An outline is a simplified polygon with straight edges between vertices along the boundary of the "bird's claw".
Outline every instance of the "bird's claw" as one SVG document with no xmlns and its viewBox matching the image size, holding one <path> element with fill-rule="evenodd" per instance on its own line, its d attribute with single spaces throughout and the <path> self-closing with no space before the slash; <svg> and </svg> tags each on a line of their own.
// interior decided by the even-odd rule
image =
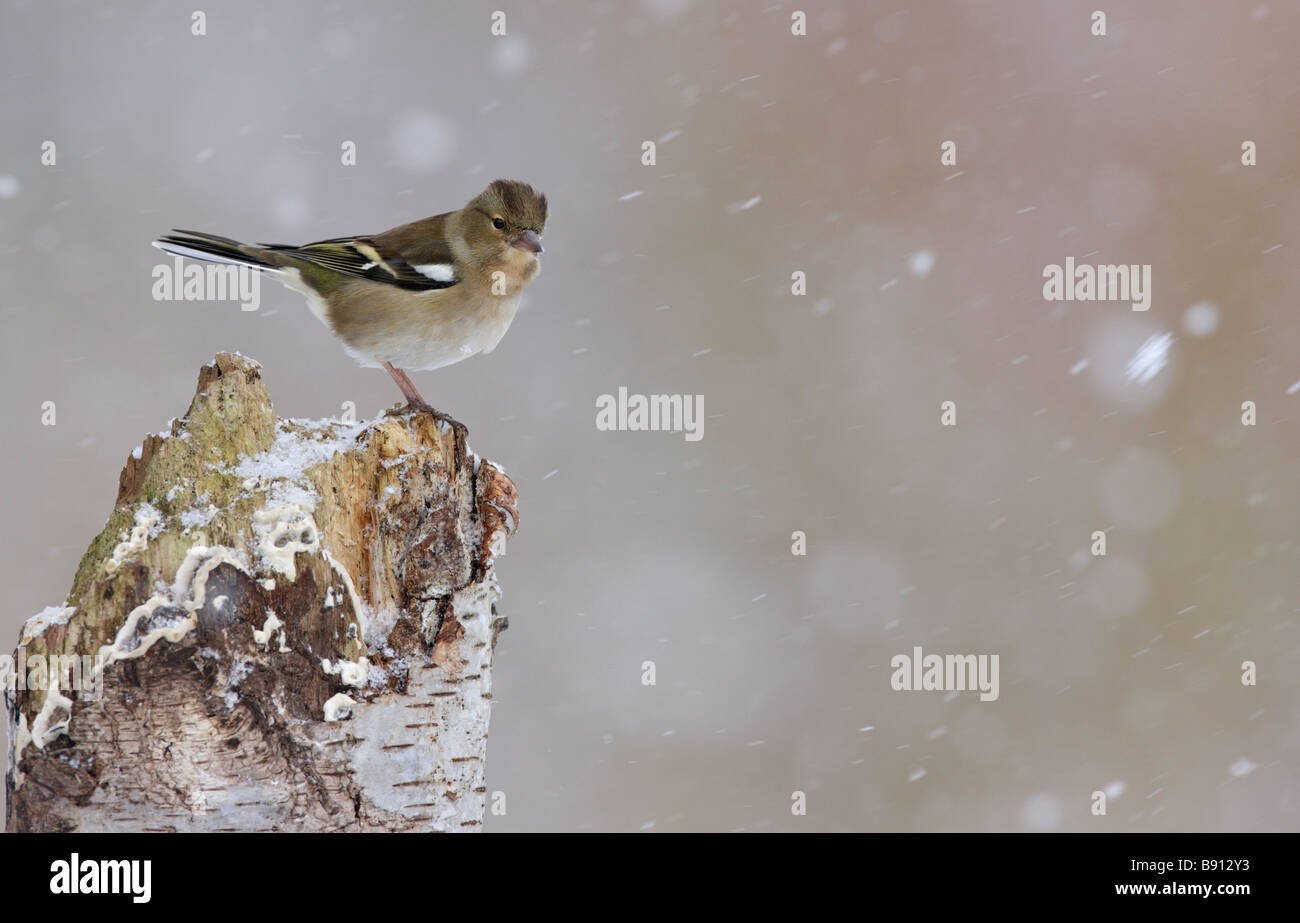
<svg viewBox="0 0 1300 923">
<path fill-rule="evenodd" d="M 414 413 L 426 413 L 434 417 L 439 423 L 444 424 L 451 429 L 461 443 L 465 443 L 468 433 L 466 426 L 449 415 L 436 409 L 427 403 L 411 401 L 404 405 L 391 408 L 385 412 L 385 416 L 404 416 Z"/>
</svg>

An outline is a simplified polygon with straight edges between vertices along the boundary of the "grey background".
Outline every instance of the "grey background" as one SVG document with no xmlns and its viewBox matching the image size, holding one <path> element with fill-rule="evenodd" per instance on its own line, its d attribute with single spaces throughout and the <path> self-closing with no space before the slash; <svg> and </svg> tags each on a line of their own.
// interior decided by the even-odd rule
<svg viewBox="0 0 1300 923">
<path fill-rule="evenodd" d="M 1296 4 L 1113 2 L 806 3 L 809 36 L 790 36 L 790 4 L 661 0 L 636 3 L 4 3 L 0 4 L 0 289 L 6 526 L 0 539 L 0 638 L 67 592 L 77 561 L 108 515 L 126 454 L 188 405 L 200 365 L 225 348 L 259 358 L 279 414 L 330 417 L 349 399 L 371 417 L 399 397 L 384 374 L 355 367 L 295 293 L 267 283 L 261 308 L 151 300 L 152 238 L 173 225 L 283 243 L 370 232 L 460 206 L 496 176 L 526 179 L 551 198 L 543 271 L 497 352 L 414 378 L 428 399 L 470 425 L 473 448 L 503 464 L 520 488 L 522 528 L 499 567 L 510 625 L 499 647 L 487 784 L 508 799 L 488 830 L 1293 830 L 1300 826 L 1297 596 L 1297 292 L 1299 44 Z M 1045 303 L 1041 270 L 1064 260 L 1153 264 L 1154 302 L 1145 315 L 1117 303 Z M 891 691 L 889 659 L 912 650 L 1000 654 L 1001 699 Z M 706 435 L 597 432 L 594 399 L 623 385 L 633 392 L 703 393 Z M 1124 373 L 1143 341 L 1172 333 L 1167 366 L 1143 385 Z M 1091 792 L 1117 792 L 1104 819 L 1087 814 Z M 655 168 L 640 165 L 641 141 L 664 138 Z M 1096 529 L 1109 529 L 1107 558 L 1086 553 Z M 1090 9 L 1108 12 L 1108 36 L 1090 36 Z M 489 13 L 506 9 L 508 37 L 490 36 Z M 941 141 L 958 143 L 958 167 L 939 165 Z M 958 426 L 938 426 L 943 400 L 957 402 Z M 194 5 L 207 12 L 207 36 L 189 34 Z M 41 141 L 57 142 L 57 166 L 39 166 Z M 1259 166 L 1240 165 L 1242 140 L 1257 142 Z M 1259 686 L 1240 685 L 1244 659 L 1258 662 Z M 1258 426 L 1241 426 L 1241 401 L 1257 401 Z M 792 791 L 808 793 L 808 817 L 791 816 Z M 793 530 L 807 531 L 808 556 L 790 555 Z M 808 273 L 808 295 L 791 296 L 791 271 Z M 639 684 L 642 661 L 656 661 L 658 686 Z M 340 165 L 342 141 L 357 142 L 358 165 Z M 53 400 L 59 425 L 40 426 L 41 402 Z"/>
</svg>

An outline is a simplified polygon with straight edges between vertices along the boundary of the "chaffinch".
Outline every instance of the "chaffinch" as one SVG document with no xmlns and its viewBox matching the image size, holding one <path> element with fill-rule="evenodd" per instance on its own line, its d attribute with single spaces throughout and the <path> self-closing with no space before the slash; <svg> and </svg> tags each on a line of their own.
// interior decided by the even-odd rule
<svg viewBox="0 0 1300 923">
<path fill-rule="evenodd" d="M 178 230 L 153 242 L 155 246 L 175 255 L 257 268 L 305 295 L 314 314 L 343 342 L 345 350 L 365 367 L 385 367 L 412 409 L 436 412 L 423 399 L 403 369 L 430 370 L 494 349 L 514 319 L 523 287 L 540 272 L 541 236 L 548 216 L 547 199 L 522 182 L 498 179 L 460 210 L 409 223 L 376 235 L 330 239 L 302 245 L 251 245 L 211 234 Z"/>
</svg>

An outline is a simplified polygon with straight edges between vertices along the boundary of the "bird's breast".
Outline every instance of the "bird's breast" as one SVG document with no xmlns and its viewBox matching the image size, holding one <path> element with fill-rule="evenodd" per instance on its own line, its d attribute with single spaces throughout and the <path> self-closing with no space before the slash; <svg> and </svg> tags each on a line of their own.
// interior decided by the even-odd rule
<svg viewBox="0 0 1300 923">
<path fill-rule="evenodd" d="M 331 326 L 349 350 L 363 365 L 382 365 L 385 361 L 407 370 L 424 370 L 442 367 L 496 347 L 516 315 L 520 298 L 518 293 L 501 297 L 481 288 L 462 284 L 450 288 L 415 293 L 368 281 L 351 284 L 332 299 Z"/>
</svg>

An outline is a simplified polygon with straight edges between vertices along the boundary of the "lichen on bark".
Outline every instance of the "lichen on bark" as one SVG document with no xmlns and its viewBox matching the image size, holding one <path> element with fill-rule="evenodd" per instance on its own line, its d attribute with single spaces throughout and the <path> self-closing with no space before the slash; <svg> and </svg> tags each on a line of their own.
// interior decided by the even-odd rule
<svg viewBox="0 0 1300 923">
<path fill-rule="evenodd" d="M 10 831 L 95 830 L 472 830 L 482 826 L 492 650 L 500 627 L 493 560 L 517 525 L 515 487 L 498 467 L 469 453 L 463 434 L 426 413 L 395 414 L 360 423 L 276 418 L 255 361 L 221 353 L 201 370 L 195 399 L 167 433 L 151 436 L 126 460 L 113 513 L 81 561 L 63 611 L 29 623 L 19 641 L 26 665 L 53 655 L 91 658 L 76 690 L 31 688 L 16 679 L 6 695 L 10 734 L 7 827 Z"/>
</svg>

